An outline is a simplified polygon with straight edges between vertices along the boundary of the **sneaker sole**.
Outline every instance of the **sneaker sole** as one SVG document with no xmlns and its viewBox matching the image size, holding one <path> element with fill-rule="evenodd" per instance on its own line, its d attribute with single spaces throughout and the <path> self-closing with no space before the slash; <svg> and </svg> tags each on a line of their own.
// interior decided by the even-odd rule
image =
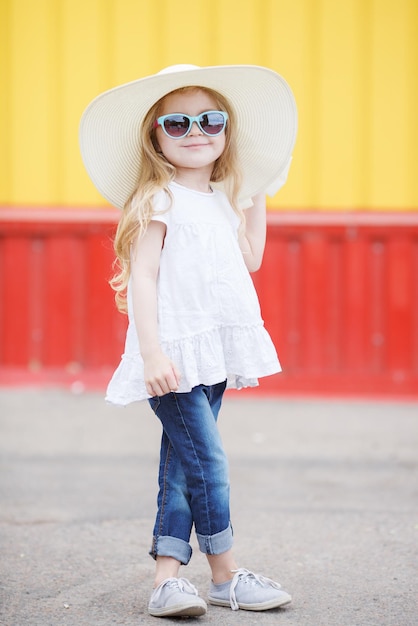
<svg viewBox="0 0 418 626">
<path fill-rule="evenodd" d="M 291 603 L 292 599 L 290 595 L 287 596 L 280 599 L 277 598 L 272 600 L 261 603 L 257 603 L 247 604 L 238 602 L 239 609 L 251 611 L 261 611 L 285 606 Z M 230 603 L 231 602 L 214 598 L 208 597 L 208 602 L 212 605 L 220 606 L 225 607 L 231 607 Z"/>
<path fill-rule="evenodd" d="M 179 605 L 175 605 L 167 607 L 158 608 L 154 608 L 148 607 L 148 611 L 151 616 L 162 617 L 166 616 L 181 617 L 195 617 L 203 615 L 206 613 L 206 607 L 200 604 L 196 604 L 186 605 L 183 604 Z"/>
</svg>

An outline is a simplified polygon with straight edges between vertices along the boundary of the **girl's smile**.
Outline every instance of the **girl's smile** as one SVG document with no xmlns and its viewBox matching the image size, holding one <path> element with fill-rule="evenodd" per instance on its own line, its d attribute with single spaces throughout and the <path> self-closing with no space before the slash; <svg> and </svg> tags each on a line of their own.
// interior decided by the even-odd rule
<svg viewBox="0 0 418 626">
<path fill-rule="evenodd" d="M 189 143 L 191 144 L 184 145 L 183 148 L 190 149 L 200 149 L 210 144 L 206 143 Z"/>
</svg>

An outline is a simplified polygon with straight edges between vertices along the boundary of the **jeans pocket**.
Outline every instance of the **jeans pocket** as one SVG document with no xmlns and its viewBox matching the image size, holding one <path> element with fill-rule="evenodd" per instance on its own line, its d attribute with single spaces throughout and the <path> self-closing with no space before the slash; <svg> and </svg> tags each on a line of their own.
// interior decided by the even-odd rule
<svg viewBox="0 0 418 626">
<path fill-rule="evenodd" d="M 151 409 L 156 413 L 160 405 L 161 401 L 159 396 L 155 396 L 150 398 L 149 398 L 148 402 L 149 402 Z"/>
</svg>

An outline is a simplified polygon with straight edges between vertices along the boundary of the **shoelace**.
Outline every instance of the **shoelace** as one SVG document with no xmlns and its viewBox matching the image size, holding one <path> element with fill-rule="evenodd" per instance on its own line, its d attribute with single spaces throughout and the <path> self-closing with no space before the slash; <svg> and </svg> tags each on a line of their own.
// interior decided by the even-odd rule
<svg viewBox="0 0 418 626">
<path fill-rule="evenodd" d="M 167 586 L 172 588 L 177 587 L 180 592 L 189 593 L 198 596 L 198 592 L 194 585 L 190 583 L 189 579 L 183 578 L 173 578 L 175 577 L 164 580 L 154 591 L 153 596 L 153 601 L 157 603 L 164 587 Z"/>
<path fill-rule="evenodd" d="M 245 584 L 258 585 L 265 587 L 271 586 L 276 589 L 281 589 L 281 585 L 278 583 L 264 576 L 255 574 L 249 570 L 244 568 L 241 568 L 237 570 L 232 570 L 234 576 L 231 582 L 230 591 L 230 602 L 232 610 L 238 610 L 239 606 L 236 598 L 235 589 L 239 582 L 244 582 Z"/>
</svg>

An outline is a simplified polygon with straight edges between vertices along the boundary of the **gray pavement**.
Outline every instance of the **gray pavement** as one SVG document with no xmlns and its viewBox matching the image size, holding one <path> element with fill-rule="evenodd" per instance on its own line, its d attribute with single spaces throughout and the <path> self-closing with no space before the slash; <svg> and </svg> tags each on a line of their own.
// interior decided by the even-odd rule
<svg viewBox="0 0 418 626">
<path fill-rule="evenodd" d="M 235 551 L 241 565 L 279 580 L 295 599 L 288 609 L 254 613 L 210 606 L 206 616 L 190 619 L 188 623 L 227 625 L 340 626 L 417 626 L 418 616 L 418 404 L 411 403 L 294 399 L 261 399 L 243 392 L 233 397 L 227 395 L 219 422 L 230 460 Z M 61 390 L 0 389 L 0 544 L 0 623 L 5 626 L 91 626 L 155 624 L 159 621 L 146 613 L 153 576 L 153 560 L 147 555 L 155 510 L 159 425 L 145 402 L 121 410 L 104 404 L 101 393 L 73 393 Z M 210 571 L 193 538 L 194 553 L 190 565 L 182 570 L 206 597 Z M 165 623 L 180 622 L 166 617 Z"/>
</svg>

